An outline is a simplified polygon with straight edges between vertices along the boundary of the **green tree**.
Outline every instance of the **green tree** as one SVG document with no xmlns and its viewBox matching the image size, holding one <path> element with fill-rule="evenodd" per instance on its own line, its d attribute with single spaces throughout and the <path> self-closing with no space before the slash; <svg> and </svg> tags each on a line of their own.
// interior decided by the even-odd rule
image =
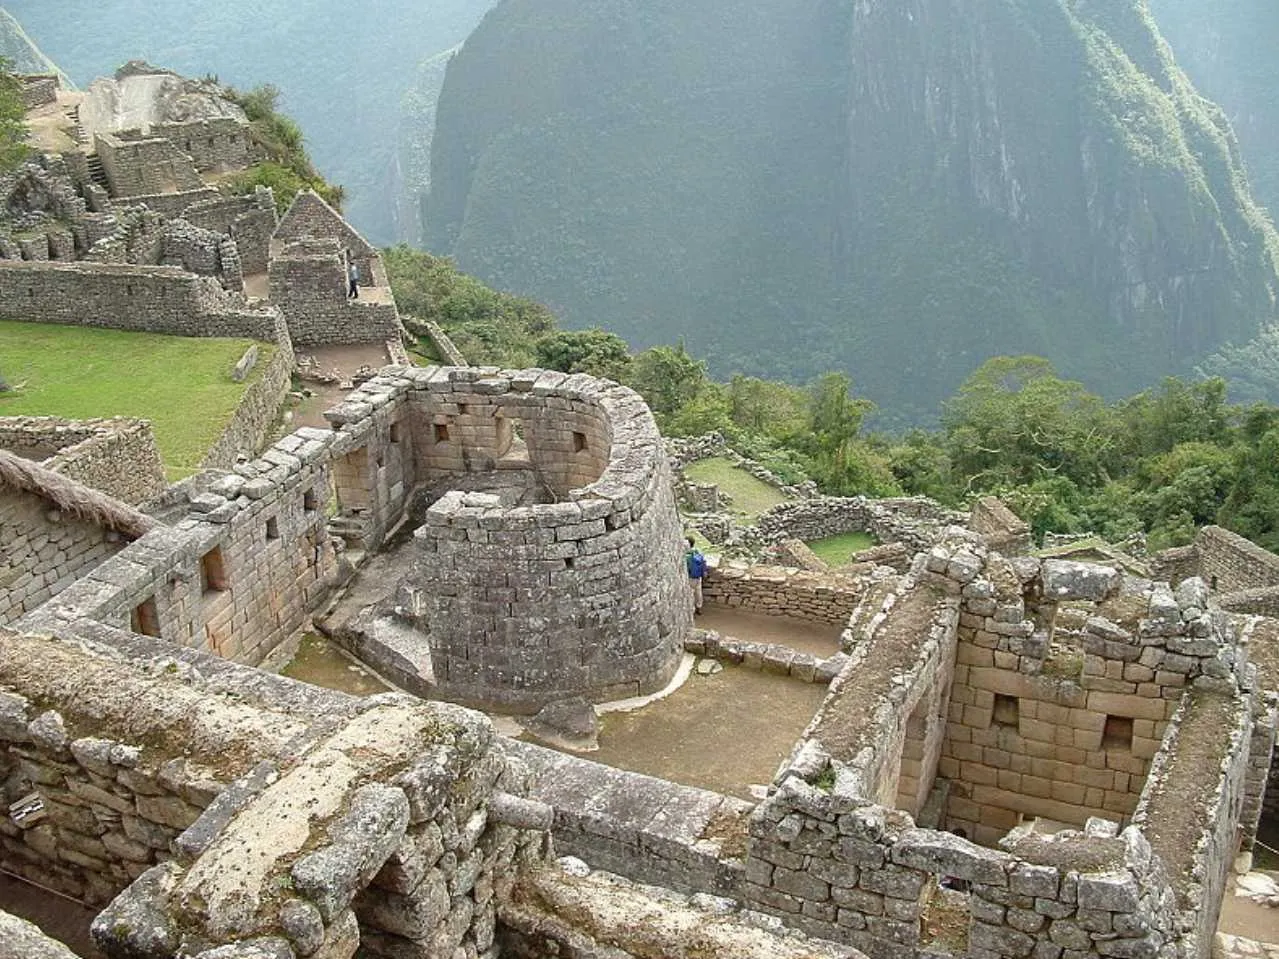
<svg viewBox="0 0 1279 959">
<path fill-rule="evenodd" d="M 297 193 L 311 188 L 337 209 L 341 209 L 345 199 L 343 187 L 328 183 L 314 166 L 306 150 L 302 130 L 296 122 L 278 111 L 279 90 L 271 84 L 263 84 L 243 93 L 227 87 L 227 96 L 243 109 L 249 121 L 249 134 L 263 160 L 229 179 L 228 188 L 235 193 L 249 193 L 259 186 L 272 187 L 278 209 L 282 212 L 287 210 Z"/>
<path fill-rule="evenodd" d="M 1059 379 L 1049 361 L 1036 356 L 994 357 L 982 365 L 944 406 L 943 421 L 949 455 L 956 471 L 969 491 L 991 490 L 1001 486 L 1028 486 L 1055 476 L 1064 476 L 1083 488 L 1100 486 L 1107 478 L 1105 467 L 1117 440 L 1114 417 L 1103 401 L 1078 383 Z"/>
<path fill-rule="evenodd" d="M 644 351 L 634 358 L 628 384 L 639 392 L 659 418 L 673 416 L 680 408 L 694 399 L 709 381 L 705 363 L 692 357 L 681 340 L 676 346 L 659 346 Z"/>
<path fill-rule="evenodd" d="M 1230 409 L 1226 402 L 1226 382 L 1218 376 L 1190 383 L 1175 377 L 1164 378 L 1159 388 L 1144 391 L 1118 404 L 1118 414 L 1122 427 L 1119 434 L 1121 451 L 1130 456 L 1142 457 L 1171 450 L 1179 444 L 1194 442 L 1213 442 L 1222 438 L 1229 427 Z"/>
<path fill-rule="evenodd" d="M 630 368 L 631 360 L 628 344 L 615 334 L 596 328 L 582 331 L 557 331 L 544 335 L 535 342 L 536 365 L 545 368 L 570 373 L 586 373 L 623 382 Z"/>
</svg>

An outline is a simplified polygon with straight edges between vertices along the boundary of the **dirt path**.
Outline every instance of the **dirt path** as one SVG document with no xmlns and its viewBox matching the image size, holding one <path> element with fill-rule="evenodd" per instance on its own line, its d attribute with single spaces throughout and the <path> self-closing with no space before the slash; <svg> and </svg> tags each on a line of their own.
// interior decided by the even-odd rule
<svg viewBox="0 0 1279 959">
<path fill-rule="evenodd" d="M 695 620 L 696 626 L 746 641 L 778 644 L 826 658 L 839 651 L 840 627 L 785 617 L 772 616 L 708 603 L 702 615 Z"/>
<path fill-rule="evenodd" d="M 358 344 L 356 345 L 319 347 L 302 349 L 296 352 L 314 356 L 323 370 L 337 370 L 350 376 L 364 366 L 379 368 L 390 363 L 384 347 L 378 344 Z M 286 425 L 286 430 L 291 431 L 303 426 L 328 429 L 330 424 L 323 418 L 323 411 L 341 403 L 350 392 L 334 384 L 323 384 L 304 381 L 304 387 L 313 393 L 311 397 L 291 407 L 288 411 L 291 415 Z"/>
</svg>

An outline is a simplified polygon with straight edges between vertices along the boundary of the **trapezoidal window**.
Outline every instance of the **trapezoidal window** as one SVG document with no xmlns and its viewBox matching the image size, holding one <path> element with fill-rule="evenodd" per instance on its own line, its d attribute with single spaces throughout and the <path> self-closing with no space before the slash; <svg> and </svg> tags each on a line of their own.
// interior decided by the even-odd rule
<svg viewBox="0 0 1279 959">
<path fill-rule="evenodd" d="M 1016 728 L 1019 724 L 1019 701 L 1016 697 L 999 694 L 995 694 L 992 716 L 992 725 Z"/>
<path fill-rule="evenodd" d="M 1131 751 L 1133 743 L 1134 727 L 1134 720 L 1128 717 L 1112 716 L 1108 715 L 1105 721 L 1102 742 L 1103 749 Z"/>
<path fill-rule="evenodd" d="M 434 442 L 439 443 L 449 442 L 449 429 L 447 424 L 439 423 L 433 424 L 433 432 Z"/>
<path fill-rule="evenodd" d="M 130 630 L 136 634 L 157 637 L 161 636 L 158 611 L 154 597 L 150 597 L 133 609 L 130 618 Z"/>
<path fill-rule="evenodd" d="M 572 434 L 574 452 L 582 452 L 587 450 L 587 439 L 584 433 L 574 431 Z"/>
<path fill-rule="evenodd" d="M 399 444 L 401 437 L 400 423 L 396 422 L 391 424 L 389 430 L 389 442 L 392 444 Z"/>
<path fill-rule="evenodd" d="M 268 541 L 280 539 L 280 535 L 278 521 L 278 517 L 271 517 L 266 520 L 265 529 L 265 534 Z"/>
<path fill-rule="evenodd" d="M 307 512 L 313 512 L 317 510 L 318 506 L 318 497 L 314 488 L 303 492 L 303 509 Z"/>
<path fill-rule="evenodd" d="M 215 547 L 201 558 L 200 565 L 200 571 L 202 591 L 206 593 L 225 591 L 228 587 L 228 583 L 222 551 L 220 547 Z"/>
</svg>

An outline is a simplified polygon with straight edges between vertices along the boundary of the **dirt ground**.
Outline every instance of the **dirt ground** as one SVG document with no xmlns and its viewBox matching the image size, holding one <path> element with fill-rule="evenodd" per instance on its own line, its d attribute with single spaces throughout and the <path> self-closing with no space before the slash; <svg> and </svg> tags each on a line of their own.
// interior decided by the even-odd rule
<svg viewBox="0 0 1279 959">
<path fill-rule="evenodd" d="M 682 687 L 668 697 L 630 713 L 610 713 L 603 716 L 599 751 L 586 756 L 594 761 L 750 800 L 750 785 L 768 783 L 812 717 L 826 693 L 826 687 L 736 667 L 727 667 L 713 676 L 692 675 Z"/>
<path fill-rule="evenodd" d="M 360 344 L 355 345 L 306 348 L 298 351 L 315 357 L 323 370 L 339 370 L 347 374 L 353 374 L 363 366 L 379 368 L 390 363 L 384 347 L 378 344 Z M 341 403 L 350 391 L 341 389 L 337 384 L 325 384 L 303 381 L 304 388 L 314 394 L 310 398 L 288 408 L 289 416 L 285 428 L 289 431 L 305 426 L 328 429 L 330 424 L 323 418 L 323 411 Z"/>
<path fill-rule="evenodd" d="M 48 935 L 64 943 L 83 959 L 106 959 L 93 944 L 88 931 L 89 925 L 97 913 L 77 903 L 29 884 L 0 873 L 0 909 L 36 924 Z"/>
<path fill-rule="evenodd" d="M 840 628 L 834 625 L 817 623 L 786 617 L 772 616 L 708 603 L 704 608 L 703 614 L 694 621 L 696 626 L 746 641 L 778 644 L 826 658 L 839 651 Z"/>
<path fill-rule="evenodd" d="M 1224 895 L 1217 931 L 1262 942 L 1279 943 L 1279 908 L 1262 905 L 1234 894 L 1234 881 L 1232 876 Z"/>
</svg>

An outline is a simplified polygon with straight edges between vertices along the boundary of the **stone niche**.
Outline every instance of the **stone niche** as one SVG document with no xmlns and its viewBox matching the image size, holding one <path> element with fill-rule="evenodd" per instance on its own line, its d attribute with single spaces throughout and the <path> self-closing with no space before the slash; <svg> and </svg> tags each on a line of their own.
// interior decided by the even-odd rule
<svg viewBox="0 0 1279 959">
<path fill-rule="evenodd" d="M 678 666 L 693 616 L 682 563 L 683 541 L 669 470 L 653 418 L 637 393 L 604 380 L 552 372 L 446 368 L 437 370 L 387 370 L 328 416 L 336 428 L 362 436 L 349 469 L 338 471 L 338 498 L 368 530 L 366 541 L 374 544 L 415 487 L 439 491 L 416 532 L 411 567 L 391 598 L 399 620 L 389 628 L 367 630 L 357 646 L 359 654 L 387 671 L 412 691 L 481 707 L 529 714 L 558 699 L 580 696 L 599 702 L 656 692 L 669 682 Z"/>
</svg>

